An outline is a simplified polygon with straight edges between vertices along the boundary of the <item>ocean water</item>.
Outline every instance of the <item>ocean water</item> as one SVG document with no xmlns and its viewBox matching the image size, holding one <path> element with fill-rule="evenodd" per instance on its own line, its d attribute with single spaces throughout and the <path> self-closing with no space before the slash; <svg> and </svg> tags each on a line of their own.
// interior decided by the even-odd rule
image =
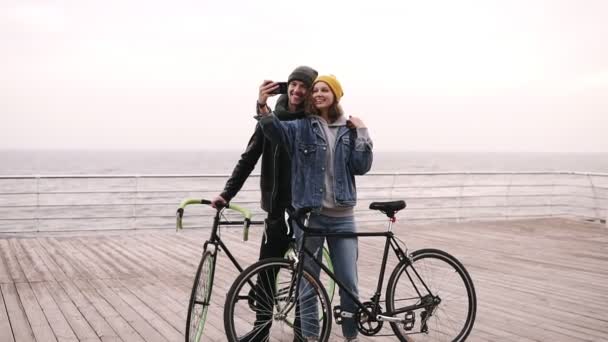
<svg viewBox="0 0 608 342">
<path fill-rule="evenodd" d="M 242 151 L 234 150 L 199 151 L 187 150 L 168 151 L 134 150 L 129 151 L 91 150 L 0 150 L 0 175 L 111 174 L 229 174 L 238 160 Z M 374 163 L 371 172 L 492 171 L 572 171 L 608 173 L 608 153 L 545 153 L 463 152 L 381 152 L 374 152 Z"/>
</svg>

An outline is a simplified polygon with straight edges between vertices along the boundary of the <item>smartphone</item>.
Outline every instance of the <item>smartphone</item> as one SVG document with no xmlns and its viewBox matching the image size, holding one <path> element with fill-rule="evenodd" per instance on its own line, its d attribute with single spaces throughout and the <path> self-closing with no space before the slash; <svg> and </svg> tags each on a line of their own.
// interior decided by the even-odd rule
<svg viewBox="0 0 608 342">
<path fill-rule="evenodd" d="M 287 90 L 288 86 L 287 87 L 287 82 L 277 82 L 278 86 L 278 88 L 273 91 L 272 94 L 287 94 Z"/>
</svg>

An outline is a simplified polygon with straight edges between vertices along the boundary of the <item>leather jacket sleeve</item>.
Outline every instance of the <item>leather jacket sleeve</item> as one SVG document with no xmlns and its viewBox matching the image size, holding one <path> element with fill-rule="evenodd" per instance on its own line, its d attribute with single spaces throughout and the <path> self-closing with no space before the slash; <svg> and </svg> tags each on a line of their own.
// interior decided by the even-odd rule
<svg viewBox="0 0 608 342">
<path fill-rule="evenodd" d="M 220 195 L 228 202 L 237 194 L 253 170 L 263 151 L 264 140 L 264 135 L 259 123 L 250 139 L 247 147 L 243 154 L 242 154 L 225 186 L 223 191 Z"/>
<path fill-rule="evenodd" d="M 269 115 L 263 116 L 259 118 L 259 126 L 261 127 L 262 133 L 267 138 L 273 142 L 284 146 L 290 157 L 293 155 L 293 141 L 295 137 L 295 131 L 297 130 L 298 120 L 290 121 L 281 121 L 273 114 Z"/>
</svg>

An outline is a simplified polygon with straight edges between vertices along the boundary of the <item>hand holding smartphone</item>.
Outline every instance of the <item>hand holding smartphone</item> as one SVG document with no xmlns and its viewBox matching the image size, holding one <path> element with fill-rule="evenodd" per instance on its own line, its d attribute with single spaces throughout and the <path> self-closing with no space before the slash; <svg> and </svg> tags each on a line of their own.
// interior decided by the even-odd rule
<svg viewBox="0 0 608 342">
<path fill-rule="evenodd" d="M 287 82 L 277 82 L 278 87 L 270 93 L 273 94 L 287 94 Z"/>
<path fill-rule="evenodd" d="M 259 90 L 258 101 L 257 99 L 258 106 L 265 106 L 267 101 L 269 97 L 274 96 L 280 94 L 287 94 L 287 82 L 274 82 L 270 80 L 264 80 L 262 84 L 260 85 Z"/>
</svg>

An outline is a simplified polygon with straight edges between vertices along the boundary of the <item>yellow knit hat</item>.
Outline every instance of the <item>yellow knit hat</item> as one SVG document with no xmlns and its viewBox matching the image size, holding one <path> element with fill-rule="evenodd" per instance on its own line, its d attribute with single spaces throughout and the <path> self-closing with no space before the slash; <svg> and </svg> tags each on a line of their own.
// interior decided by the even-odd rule
<svg viewBox="0 0 608 342">
<path fill-rule="evenodd" d="M 336 98 L 336 102 L 338 102 L 344 94 L 341 85 L 334 75 L 329 74 L 331 75 L 322 75 L 317 77 L 313 84 L 313 86 L 318 82 L 323 82 L 327 84 L 330 88 L 334 94 Z"/>
</svg>

